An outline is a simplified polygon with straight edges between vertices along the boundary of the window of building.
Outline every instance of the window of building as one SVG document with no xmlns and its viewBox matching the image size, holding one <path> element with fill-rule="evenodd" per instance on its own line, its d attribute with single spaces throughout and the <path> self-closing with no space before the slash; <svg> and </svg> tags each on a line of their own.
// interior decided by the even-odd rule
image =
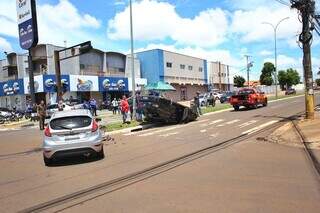
<svg viewBox="0 0 320 213">
<path fill-rule="evenodd" d="M 189 70 L 193 70 L 193 66 L 190 66 L 189 64 L 188 69 Z"/>
<path fill-rule="evenodd" d="M 166 65 L 166 67 L 171 68 L 172 68 L 172 63 L 171 62 L 167 62 Z"/>
<path fill-rule="evenodd" d="M 185 69 L 185 65 L 184 64 L 180 64 L 180 69 Z"/>
<path fill-rule="evenodd" d="M 199 67 L 199 72 L 203 72 L 203 68 L 201 67 Z"/>
</svg>

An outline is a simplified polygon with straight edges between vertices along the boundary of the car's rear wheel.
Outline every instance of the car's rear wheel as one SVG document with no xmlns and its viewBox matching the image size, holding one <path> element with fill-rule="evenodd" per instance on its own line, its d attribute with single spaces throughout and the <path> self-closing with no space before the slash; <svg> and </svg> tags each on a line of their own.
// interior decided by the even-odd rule
<svg viewBox="0 0 320 213">
<path fill-rule="evenodd" d="M 97 153 L 97 158 L 99 159 L 103 159 L 105 157 L 104 152 L 103 145 L 102 143 L 102 147 L 100 151 L 98 152 Z"/>
<path fill-rule="evenodd" d="M 239 111 L 240 107 L 238 106 L 233 106 L 233 107 L 235 111 Z"/>
<path fill-rule="evenodd" d="M 269 104 L 268 103 L 267 99 L 266 99 L 263 104 L 264 108 L 265 107 Z"/>
<path fill-rule="evenodd" d="M 43 158 L 45 166 L 49 166 L 52 165 L 52 159 L 48 158 L 46 158 L 43 154 Z"/>
</svg>

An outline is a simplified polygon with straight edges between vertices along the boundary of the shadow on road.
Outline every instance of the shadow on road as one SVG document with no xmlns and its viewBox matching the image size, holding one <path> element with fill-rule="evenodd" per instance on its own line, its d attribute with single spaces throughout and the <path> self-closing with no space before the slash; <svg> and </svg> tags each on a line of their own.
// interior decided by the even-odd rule
<svg viewBox="0 0 320 213">
<path fill-rule="evenodd" d="M 53 159 L 52 163 L 47 167 L 57 167 L 70 166 L 79 164 L 83 164 L 95 162 L 101 160 L 94 155 L 88 156 L 83 156 L 79 155 L 81 156 L 77 156 L 65 158 L 61 158 Z"/>
</svg>

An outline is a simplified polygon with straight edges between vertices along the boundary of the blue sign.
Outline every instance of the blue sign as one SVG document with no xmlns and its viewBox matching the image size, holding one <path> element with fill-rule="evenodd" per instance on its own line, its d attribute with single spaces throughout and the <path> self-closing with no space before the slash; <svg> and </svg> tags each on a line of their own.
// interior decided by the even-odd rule
<svg viewBox="0 0 320 213">
<path fill-rule="evenodd" d="M 99 91 L 128 91 L 128 80 L 127 78 L 113 77 L 99 77 Z"/>
<path fill-rule="evenodd" d="M 23 79 L 19 79 L 15 80 L 10 80 L 6 82 L 2 82 L 0 85 L 1 85 L 0 91 L 1 89 L 1 95 L 5 96 L 22 95 L 24 94 L 24 86 Z"/>
<path fill-rule="evenodd" d="M 0 82 L 0 97 L 3 96 L 4 96 L 3 89 L 2 90 L 3 86 L 3 82 Z"/>
<path fill-rule="evenodd" d="M 17 12 L 18 21 L 19 39 L 21 48 L 27 50 L 37 45 L 38 41 L 37 19 L 36 14 L 36 5 L 35 0 L 16 0 Z"/>
<path fill-rule="evenodd" d="M 54 75 L 43 75 L 43 78 L 44 92 L 48 92 L 53 93 L 57 92 L 56 80 L 56 76 Z M 70 91 L 70 79 L 69 75 L 61 75 L 61 81 L 62 91 L 65 92 Z"/>
</svg>

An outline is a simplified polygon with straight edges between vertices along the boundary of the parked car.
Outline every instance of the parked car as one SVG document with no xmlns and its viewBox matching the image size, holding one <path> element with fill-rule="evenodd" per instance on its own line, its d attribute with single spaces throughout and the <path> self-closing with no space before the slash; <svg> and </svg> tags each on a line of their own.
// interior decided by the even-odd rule
<svg viewBox="0 0 320 213">
<path fill-rule="evenodd" d="M 77 156 L 82 155 L 87 156 L 94 155 L 100 159 L 104 158 L 104 153 L 102 139 L 102 133 L 99 128 L 98 122 L 99 120 L 94 118 L 91 114 L 89 110 L 79 109 L 78 110 L 66 111 L 59 111 L 54 113 L 49 121 L 47 126 L 44 131 L 43 152 L 43 157 L 45 165 L 48 166 L 51 164 L 54 159 L 72 156 Z"/>
<path fill-rule="evenodd" d="M 223 94 L 220 98 L 220 103 L 230 102 L 229 101 L 231 96 L 232 96 L 236 94 L 233 92 L 227 92 L 223 93 Z"/>
<path fill-rule="evenodd" d="M 296 94 L 296 90 L 294 88 L 290 88 L 285 91 L 285 95 L 291 95 Z"/>
<path fill-rule="evenodd" d="M 58 111 L 58 103 L 53 103 L 55 104 L 51 104 L 47 106 L 47 113 L 46 118 L 49 119 L 54 113 Z M 67 110 L 75 109 L 74 107 L 67 104 L 63 103 L 63 107 L 64 111 Z"/>
<path fill-rule="evenodd" d="M 207 94 L 200 94 L 199 96 L 199 100 L 200 106 L 206 106 L 207 104 Z"/>
<path fill-rule="evenodd" d="M 243 88 L 238 91 L 237 95 L 235 95 L 231 96 L 230 101 L 230 103 L 233 107 L 235 111 L 238 111 L 240 107 L 240 106 L 244 106 L 247 108 L 256 108 L 259 106 L 257 105 L 267 106 L 268 102 L 268 100 L 265 94 L 253 88 Z"/>
<path fill-rule="evenodd" d="M 214 92 L 212 93 L 215 99 L 216 100 L 220 100 L 220 99 L 223 94 L 220 92 Z"/>
</svg>

